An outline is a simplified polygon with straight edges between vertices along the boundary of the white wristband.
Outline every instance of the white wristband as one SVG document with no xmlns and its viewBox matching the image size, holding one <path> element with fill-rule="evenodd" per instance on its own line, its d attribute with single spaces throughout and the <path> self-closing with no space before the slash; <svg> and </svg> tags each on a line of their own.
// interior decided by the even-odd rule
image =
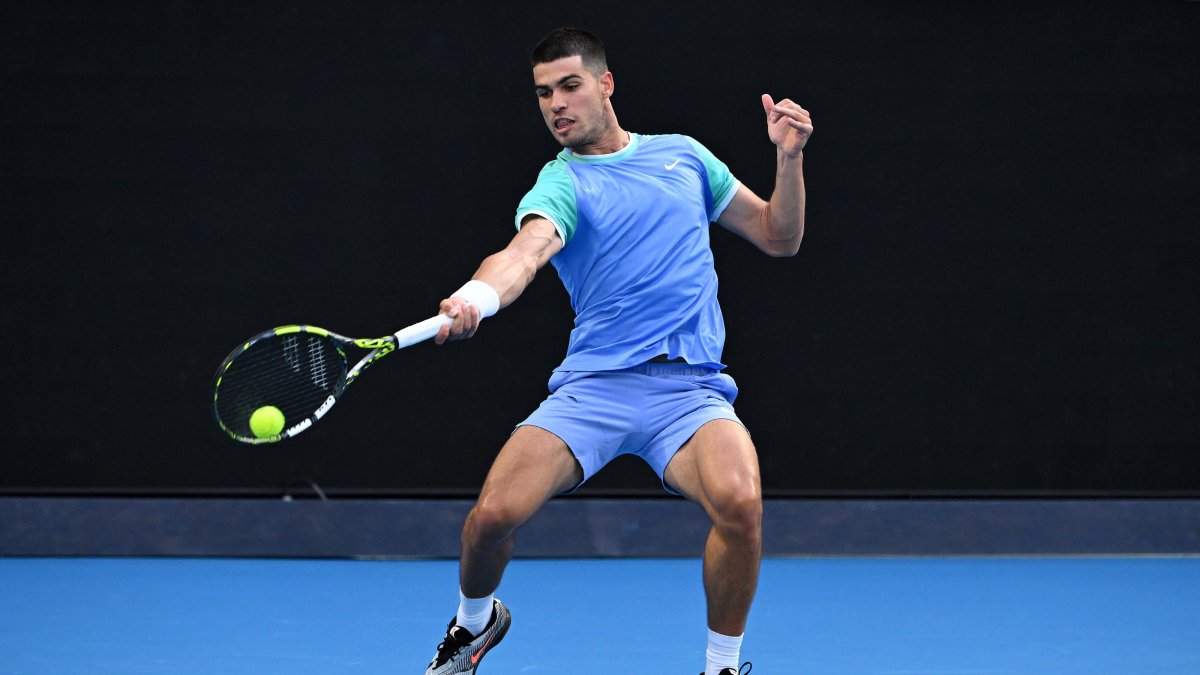
<svg viewBox="0 0 1200 675">
<path fill-rule="evenodd" d="M 500 300 L 498 293 L 487 283 L 477 280 L 470 280 L 462 287 L 453 293 L 451 297 L 458 297 L 476 306 L 480 310 L 480 319 L 492 316 L 499 310 Z"/>
</svg>

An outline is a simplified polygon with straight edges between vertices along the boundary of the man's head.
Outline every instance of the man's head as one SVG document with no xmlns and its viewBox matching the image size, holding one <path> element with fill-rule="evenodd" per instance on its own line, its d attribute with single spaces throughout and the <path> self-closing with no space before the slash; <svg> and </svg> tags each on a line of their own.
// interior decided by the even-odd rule
<svg viewBox="0 0 1200 675">
<path fill-rule="evenodd" d="M 597 37 L 586 31 L 574 28 L 560 28 L 552 32 L 535 47 L 532 56 L 535 90 L 545 122 L 552 134 L 563 146 L 585 155 L 618 150 L 617 138 L 622 138 L 610 100 L 614 87 L 612 74 L 608 72 L 603 45 Z"/>
<path fill-rule="evenodd" d="M 531 63 L 532 67 L 573 56 L 580 56 L 586 69 L 598 78 L 608 71 L 604 46 L 600 39 L 592 33 L 578 28 L 565 27 L 556 29 L 541 40 L 532 52 Z"/>
</svg>

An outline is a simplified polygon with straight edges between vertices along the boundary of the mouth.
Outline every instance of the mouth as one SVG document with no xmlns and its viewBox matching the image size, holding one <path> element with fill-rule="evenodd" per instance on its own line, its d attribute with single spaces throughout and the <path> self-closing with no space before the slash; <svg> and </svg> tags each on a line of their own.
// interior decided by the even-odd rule
<svg viewBox="0 0 1200 675">
<path fill-rule="evenodd" d="M 575 123 L 575 120 L 565 117 L 561 117 L 554 120 L 553 127 L 556 132 L 560 134 L 566 134 L 572 128 Z"/>
</svg>

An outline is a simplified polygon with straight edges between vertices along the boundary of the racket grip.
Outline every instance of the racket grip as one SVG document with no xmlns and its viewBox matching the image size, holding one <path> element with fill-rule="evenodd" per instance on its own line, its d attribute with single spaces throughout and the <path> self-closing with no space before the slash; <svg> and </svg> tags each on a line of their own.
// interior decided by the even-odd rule
<svg viewBox="0 0 1200 675">
<path fill-rule="evenodd" d="M 398 343 L 396 348 L 404 348 L 434 337 L 442 326 L 452 323 L 453 319 L 443 313 L 407 327 L 394 334 Z"/>
</svg>

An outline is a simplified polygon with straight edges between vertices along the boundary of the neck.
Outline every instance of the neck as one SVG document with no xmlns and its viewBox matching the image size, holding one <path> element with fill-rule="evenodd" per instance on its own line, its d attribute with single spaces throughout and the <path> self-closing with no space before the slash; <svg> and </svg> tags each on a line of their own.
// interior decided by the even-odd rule
<svg viewBox="0 0 1200 675">
<path fill-rule="evenodd" d="M 606 112 L 609 122 L 607 130 L 593 142 L 569 148 L 573 153 L 581 155 L 602 155 L 615 153 L 626 147 L 631 141 L 631 135 L 620 126 L 610 104 L 606 103 Z"/>
<path fill-rule="evenodd" d="M 631 135 L 622 129 L 617 128 L 612 134 L 607 134 L 601 139 L 593 143 L 578 147 L 574 147 L 568 148 L 574 153 L 578 155 L 604 155 L 616 153 L 625 148 L 631 141 Z"/>
</svg>

